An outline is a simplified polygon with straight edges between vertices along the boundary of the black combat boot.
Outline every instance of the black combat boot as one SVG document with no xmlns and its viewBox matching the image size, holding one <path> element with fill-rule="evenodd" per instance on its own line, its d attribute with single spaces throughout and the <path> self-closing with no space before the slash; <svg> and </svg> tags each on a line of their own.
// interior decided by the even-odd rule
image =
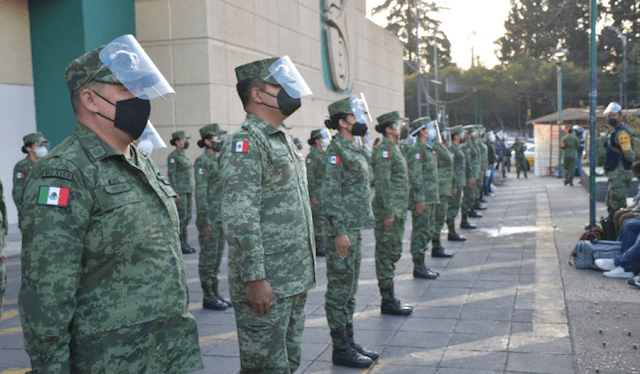
<svg viewBox="0 0 640 374">
<path fill-rule="evenodd" d="M 373 361 L 377 360 L 379 356 L 377 352 L 366 349 L 359 345 L 354 342 L 354 337 L 353 324 L 346 324 L 346 336 L 352 348 L 362 355 L 369 357 Z"/>
<path fill-rule="evenodd" d="M 434 279 L 438 277 L 440 273 L 430 270 L 424 263 L 424 258 L 420 259 L 414 260 L 414 269 L 413 274 L 414 278 L 429 279 Z"/>
<path fill-rule="evenodd" d="M 394 292 L 393 288 L 386 288 L 380 290 L 383 298 L 381 305 L 381 312 L 382 314 L 402 316 L 407 316 L 411 314 L 413 309 L 411 306 L 403 305 L 400 300 L 396 299 L 394 296 Z"/>
<path fill-rule="evenodd" d="M 181 245 L 182 253 L 185 254 L 191 254 L 195 253 L 195 249 L 189 246 L 184 238 L 185 237 L 181 237 Z"/>
<path fill-rule="evenodd" d="M 219 300 L 217 296 L 213 293 L 212 285 L 202 283 L 203 293 L 203 309 L 222 311 L 227 310 L 227 304 Z"/>
<path fill-rule="evenodd" d="M 466 238 L 456 233 L 455 228 L 455 223 L 453 222 L 447 222 L 448 228 L 448 238 L 447 236 L 448 241 L 464 241 L 467 239 Z"/>
<path fill-rule="evenodd" d="M 226 304 L 228 308 L 232 308 L 233 306 L 232 301 L 228 299 L 227 299 L 220 295 L 218 285 L 219 287 L 219 281 L 216 277 L 213 281 L 212 292 L 213 290 L 214 295 L 216 295 L 217 299 Z"/>
<path fill-rule="evenodd" d="M 439 239 L 434 239 L 432 242 L 432 246 L 431 257 L 447 258 L 452 257 L 453 257 L 453 253 L 449 251 L 446 250 L 441 244 Z"/>
<path fill-rule="evenodd" d="M 469 223 L 467 217 L 467 215 L 463 215 L 462 218 L 462 220 L 460 226 L 461 229 L 476 229 L 476 226 Z"/>
<path fill-rule="evenodd" d="M 474 210 L 486 210 L 487 208 L 483 206 L 479 205 L 481 204 L 479 202 L 474 208 Z"/>
<path fill-rule="evenodd" d="M 468 214 L 467 216 L 471 218 L 480 218 L 484 217 L 482 215 L 478 213 L 473 210 L 471 210 Z"/>
<path fill-rule="evenodd" d="M 316 257 L 325 257 L 325 249 L 324 247 L 322 238 L 316 236 L 315 240 L 316 248 Z"/>
<path fill-rule="evenodd" d="M 356 351 L 350 344 L 345 331 L 332 331 L 331 335 L 333 343 L 332 359 L 333 365 L 355 368 L 366 368 L 370 367 L 372 363 L 372 359 Z"/>
</svg>

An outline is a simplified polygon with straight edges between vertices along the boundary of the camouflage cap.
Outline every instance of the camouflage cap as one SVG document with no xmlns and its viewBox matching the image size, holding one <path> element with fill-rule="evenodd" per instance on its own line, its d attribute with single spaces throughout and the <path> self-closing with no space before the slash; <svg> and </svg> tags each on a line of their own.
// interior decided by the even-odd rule
<svg viewBox="0 0 640 374">
<path fill-rule="evenodd" d="M 34 143 L 43 142 L 48 142 L 48 140 L 44 138 L 43 134 L 40 132 L 34 132 L 36 133 L 31 133 L 26 135 L 23 137 L 23 141 L 25 145 L 29 143 L 34 144 Z"/>
<path fill-rule="evenodd" d="M 111 71 L 110 69 L 106 67 L 100 59 L 99 54 L 105 46 L 101 46 L 75 59 L 66 67 L 64 75 L 68 87 L 71 94 L 92 80 L 105 83 L 122 84 Z"/>
<path fill-rule="evenodd" d="M 337 101 L 333 103 L 328 106 L 329 114 L 331 116 L 333 116 L 339 113 L 352 114 L 353 114 L 353 111 L 350 103 L 351 99 L 352 98 L 348 97 Z"/>
<path fill-rule="evenodd" d="M 391 123 L 396 122 L 402 120 L 402 118 L 399 113 L 400 112 L 396 110 L 388 113 L 386 113 L 378 117 L 377 118 L 378 123 L 382 125 L 387 123 Z"/>
<path fill-rule="evenodd" d="M 455 127 L 448 128 L 448 130 L 452 136 L 456 134 L 460 133 L 464 131 L 462 126 L 458 125 L 459 126 L 453 126 Z"/>
<path fill-rule="evenodd" d="M 236 67 L 235 71 L 238 82 L 244 81 L 249 79 L 258 78 L 263 81 L 270 84 L 275 85 L 280 85 L 273 76 L 266 79 L 270 74 L 269 68 L 272 64 L 278 60 L 277 56 L 276 58 L 270 58 L 256 61 L 243 65 Z"/>
<path fill-rule="evenodd" d="M 412 122 L 410 128 L 410 132 L 412 133 L 417 129 L 422 126 L 425 125 L 431 121 L 430 117 L 426 116 L 428 117 L 421 117 L 417 119 Z"/>
<path fill-rule="evenodd" d="M 219 124 L 215 123 L 212 124 L 208 125 L 207 125 L 199 129 L 200 134 L 203 139 L 208 135 L 220 135 L 225 134 L 228 132 L 220 129 Z"/>
<path fill-rule="evenodd" d="M 314 130 L 311 132 L 310 139 L 313 139 L 319 135 L 321 135 L 321 131 L 323 130 Z"/>
<path fill-rule="evenodd" d="M 477 130 L 476 125 L 466 125 L 464 126 L 463 127 L 464 131 L 467 131 L 468 133 L 472 131 L 476 131 Z"/>
<path fill-rule="evenodd" d="M 177 131 L 173 133 L 172 134 L 172 139 L 187 139 L 191 137 L 189 136 L 187 136 L 185 131 Z"/>
</svg>

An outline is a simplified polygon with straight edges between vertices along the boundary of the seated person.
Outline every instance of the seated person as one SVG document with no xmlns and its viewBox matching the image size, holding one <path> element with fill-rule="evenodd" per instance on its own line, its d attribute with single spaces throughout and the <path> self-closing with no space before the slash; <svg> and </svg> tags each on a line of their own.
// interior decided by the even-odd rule
<svg viewBox="0 0 640 374">
<path fill-rule="evenodd" d="M 632 218 L 623 222 L 620 235 L 618 239 L 622 244 L 621 246 L 622 252 L 611 259 L 596 259 L 594 263 L 599 268 L 606 271 L 602 274 L 607 277 L 622 278 L 630 278 L 636 275 L 640 274 L 640 219 Z"/>
<path fill-rule="evenodd" d="M 633 199 L 633 204 L 626 208 L 621 209 L 616 212 L 614 216 L 614 221 L 616 229 L 616 233 L 620 236 L 622 228 L 622 223 L 626 220 L 630 218 L 636 218 L 640 219 L 640 183 L 638 186 L 638 191 L 637 195 Z M 635 177 L 640 181 L 640 159 L 632 164 L 632 170 Z"/>
</svg>

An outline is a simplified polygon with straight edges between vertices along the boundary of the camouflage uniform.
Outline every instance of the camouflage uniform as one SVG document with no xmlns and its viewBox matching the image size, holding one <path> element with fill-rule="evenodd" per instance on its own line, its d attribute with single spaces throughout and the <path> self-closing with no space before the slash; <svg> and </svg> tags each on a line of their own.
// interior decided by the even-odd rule
<svg viewBox="0 0 640 374">
<path fill-rule="evenodd" d="M 308 188 L 310 199 L 316 199 L 315 205 L 311 207 L 312 211 L 315 237 L 316 247 L 317 250 L 324 249 L 323 241 L 324 229 L 324 219 L 321 213 L 322 200 L 321 193 L 321 189 L 326 167 L 326 152 L 314 146 L 312 146 L 306 160 Z"/>
<path fill-rule="evenodd" d="M 626 200 L 628 193 L 631 180 L 633 176 L 631 170 L 631 164 L 635 159 L 635 154 L 632 145 L 632 137 L 631 132 L 626 125 L 620 124 L 615 130 L 611 132 L 608 143 L 606 145 L 606 155 L 604 168 L 605 174 L 608 178 L 608 191 L 605 203 L 610 217 L 612 218 L 616 211 L 627 206 Z"/>
<path fill-rule="evenodd" d="M 605 163 L 606 153 L 606 143 L 608 142 L 608 138 L 605 136 L 601 137 L 599 137 L 596 141 L 596 166 L 599 167 L 603 167 Z"/>
<path fill-rule="evenodd" d="M 468 183 L 466 177 L 466 165 L 465 154 L 460 145 L 454 144 L 453 143 L 449 146 L 449 150 L 453 158 L 453 169 L 452 188 L 457 189 L 457 194 L 449 199 L 446 221 L 450 235 L 455 234 L 455 219 L 459 212 L 464 188 Z M 452 136 L 462 131 L 461 127 L 456 126 L 451 131 Z"/>
<path fill-rule="evenodd" d="M 180 233 L 182 242 L 188 244 L 187 228 L 191 220 L 193 204 L 193 192 L 195 184 L 193 165 L 190 159 L 184 151 L 179 151 L 176 149 L 168 155 L 167 161 L 168 169 L 168 177 L 170 182 L 176 193 L 180 196 L 180 200 L 177 204 L 178 211 L 180 219 Z M 179 131 L 172 134 L 172 139 L 186 139 L 185 131 Z"/>
<path fill-rule="evenodd" d="M 22 199 L 24 193 L 24 189 L 26 185 L 26 179 L 28 175 L 31 170 L 36 164 L 29 156 L 27 156 L 16 164 L 13 171 L 13 182 L 12 197 L 18 211 L 18 219 L 19 227 L 21 227 L 22 218 L 23 214 Z"/>
<path fill-rule="evenodd" d="M 376 273 L 381 294 L 384 301 L 393 297 L 393 279 L 395 271 L 395 264 L 402 256 L 402 246 L 409 192 L 409 184 L 407 172 L 407 163 L 399 148 L 386 137 L 384 137 L 373 154 L 372 163 L 374 178 L 375 195 L 372 203 L 372 207 L 375 218 L 375 228 L 374 232 L 376 241 L 375 251 Z M 383 223 L 385 218 L 395 218 L 391 230 L 386 230 Z"/>
<path fill-rule="evenodd" d="M 440 242 L 440 236 L 446 217 L 446 213 L 448 209 L 448 203 L 451 197 L 453 174 L 453 157 L 451 153 L 443 144 L 436 142 L 433 146 L 434 155 L 436 155 L 437 161 L 437 175 L 439 183 L 439 201 L 436 205 L 435 210 L 435 224 L 432 239 L 434 242 L 434 246 L 438 246 Z"/>
<path fill-rule="evenodd" d="M 2 315 L 2 310 L 3 300 L 7 284 L 6 269 L 6 258 L 3 250 L 6 244 L 6 238 L 8 227 L 6 208 L 3 192 L 3 186 L 0 180 L 0 315 Z"/>
<path fill-rule="evenodd" d="M 218 274 L 224 251 L 225 241 L 221 219 L 221 202 L 222 182 L 218 156 L 207 149 L 195 160 L 194 167 L 196 187 L 195 191 L 196 209 L 196 224 L 199 234 L 200 251 L 198 265 L 199 275 L 204 294 L 204 299 L 216 298 L 220 299 Z M 227 132 L 219 130 L 218 124 L 212 124 L 199 129 L 203 139 L 207 135 L 220 135 Z M 203 229 L 211 225 L 211 232 L 207 236 Z"/>
<path fill-rule="evenodd" d="M 327 162 L 321 193 L 323 205 L 322 210 L 326 225 L 326 237 L 327 287 L 325 307 L 327 319 L 332 334 L 334 347 L 341 346 L 341 339 L 345 334 L 347 325 L 352 325 L 356 301 L 355 297 L 358 285 L 362 255 L 362 243 L 361 230 L 373 227 L 374 219 L 371 206 L 369 165 L 356 144 L 337 134 L 326 152 Z M 335 247 L 335 237 L 347 234 L 351 243 L 346 259 L 340 259 Z"/>
<path fill-rule="evenodd" d="M 478 204 L 483 197 L 484 178 L 487 178 L 485 173 L 488 168 L 488 148 L 484 142 L 480 139 L 476 139 L 475 142 L 476 149 L 478 150 L 479 160 L 479 172 L 478 170 L 479 179 L 475 185 L 476 192 L 475 193 L 475 204 Z M 478 129 L 478 131 L 484 131 L 484 127 Z"/>
<path fill-rule="evenodd" d="M 466 182 L 463 191 L 464 193 L 461 211 L 464 221 L 474 207 L 476 199 L 476 192 L 475 186 L 470 188 L 469 184 L 471 179 L 474 179 L 476 184 L 479 183 L 479 162 L 478 151 L 469 139 L 461 146 L 465 156 L 465 168 Z"/>
<path fill-rule="evenodd" d="M 565 179 L 565 185 L 569 184 L 573 185 L 574 168 L 578 158 L 578 150 L 580 147 L 580 142 L 578 138 L 571 132 L 562 139 L 561 147 L 564 151 L 563 164 L 563 171 Z"/>
<path fill-rule="evenodd" d="M 280 127 L 276 127 L 254 115 L 248 113 L 245 121 L 233 133 L 223 146 L 220 162 L 223 177 L 222 208 L 223 229 L 229 246 L 228 260 L 230 293 L 234 304 L 242 373 L 255 372 L 292 373 L 299 367 L 301 356 L 301 344 L 305 320 L 305 306 L 307 293 L 315 284 L 315 248 L 313 226 L 304 162 L 290 136 Z M 269 316 L 259 317 L 250 305 L 246 290 L 248 281 L 267 281 L 273 292 L 273 303 Z M 278 59 L 272 58 L 236 67 L 238 82 L 269 76 L 269 67 Z M 271 76 L 266 83 L 278 84 Z"/>
<path fill-rule="evenodd" d="M 521 171 L 524 173 L 524 177 L 527 178 L 527 161 L 525 155 L 524 156 L 525 147 L 524 143 L 520 142 L 513 144 L 510 149 L 515 151 L 516 168 L 517 174 L 518 179 Z"/>
</svg>

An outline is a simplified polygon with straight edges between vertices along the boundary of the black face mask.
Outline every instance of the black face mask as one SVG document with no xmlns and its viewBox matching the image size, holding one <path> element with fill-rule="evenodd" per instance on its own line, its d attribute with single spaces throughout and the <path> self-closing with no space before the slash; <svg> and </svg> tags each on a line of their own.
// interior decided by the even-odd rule
<svg viewBox="0 0 640 374">
<path fill-rule="evenodd" d="M 183 142 L 183 146 L 181 146 L 185 149 L 188 149 L 190 144 L 188 140 L 186 140 Z"/>
<path fill-rule="evenodd" d="M 263 104 L 272 108 L 280 109 L 283 114 L 288 117 L 301 107 L 301 102 L 300 98 L 296 99 L 292 97 L 283 89 L 281 89 L 276 96 L 269 93 L 265 91 L 261 91 L 268 95 L 277 98 L 278 106 L 277 108 L 273 106 L 263 103 Z"/>
<path fill-rule="evenodd" d="M 617 118 L 613 117 L 609 117 L 608 120 L 608 124 L 615 127 L 618 123 L 618 122 Z"/>
<path fill-rule="evenodd" d="M 100 113 L 97 114 L 110 121 L 114 122 L 114 126 L 128 134 L 134 139 L 138 139 L 142 134 L 148 121 L 150 113 L 150 101 L 135 97 L 130 99 L 120 101 L 113 103 L 94 91 L 96 95 L 105 101 L 116 107 L 115 119 L 108 118 Z"/>
<path fill-rule="evenodd" d="M 366 124 L 366 123 L 355 122 L 355 123 L 351 125 L 353 126 L 351 131 L 352 135 L 357 136 L 364 136 L 367 132 L 368 128 Z"/>
<path fill-rule="evenodd" d="M 215 152 L 220 152 L 223 146 L 224 142 L 224 140 L 216 140 L 218 141 L 214 141 L 211 147 Z"/>
</svg>

